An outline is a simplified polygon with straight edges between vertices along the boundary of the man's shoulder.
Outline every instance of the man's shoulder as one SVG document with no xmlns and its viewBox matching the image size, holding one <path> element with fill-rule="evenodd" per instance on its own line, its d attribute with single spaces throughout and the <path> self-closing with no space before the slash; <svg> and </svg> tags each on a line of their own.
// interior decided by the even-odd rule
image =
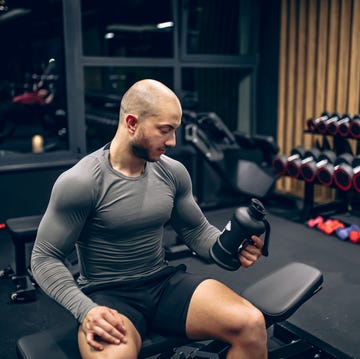
<svg viewBox="0 0 360 359">
<path fill-rule="evenodd" d="M 162 155 L 160 159 L 157 163 L 161 166 L 165 167 L 171 170 L 177 170 L 185 168 L 181 162 L 173 158 L 166 155 Z"/>
<path fill-rule="evenodd" d="M 188 172 L 185 166 L 179 161 L 166 155 L 162 155 L 160 160 L 157 163 L 159 171 L 164 177 L 168 178 L 170 182 L 174 183 L 176 187 L 181 186 L 187 186 L 191 180 Z"/>
<path fill-rule="evenodd" d="M 102 172 L 101 168 L 103 159 L 104 149 L 100 149 L 87 155 L 82 158 L 72 167 L 66 171 L 62 173 L 59 179 L 60 181 L 75 185 L 76 184 L 90 184 L 100 176 Z"/>
</svg>

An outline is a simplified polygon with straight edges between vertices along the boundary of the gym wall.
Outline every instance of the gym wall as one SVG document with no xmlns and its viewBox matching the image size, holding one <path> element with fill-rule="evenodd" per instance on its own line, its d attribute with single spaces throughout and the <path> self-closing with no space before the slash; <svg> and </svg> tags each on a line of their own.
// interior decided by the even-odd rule
<svg viewBox="0 0 360 359">
<path fill-rule="evenodd" d="M 316 141 L 322 141 L 322 136 L 305 134 L 306 119 L 320 115 L 324 111 L 354 114 L 359 113 L 360 107 L 360 2 L 356 0 L 322 0 L 318 1 L 288 0 L 283 0 L 281 6 L 281 22 L 279 60 L 278 111 L 277 140 L 281 153 L 290 153 L 291 149 L 298 145 L 303 145 L 307 148 L 312 147 Z M 304 181 L 294 181 L 288 178 L 278 181 L 278 190 L 302 196 Z M 318 188 L 316 195 L 318 201 L 325 200 L 334 195 L 333 190 Z"/>
</svg>

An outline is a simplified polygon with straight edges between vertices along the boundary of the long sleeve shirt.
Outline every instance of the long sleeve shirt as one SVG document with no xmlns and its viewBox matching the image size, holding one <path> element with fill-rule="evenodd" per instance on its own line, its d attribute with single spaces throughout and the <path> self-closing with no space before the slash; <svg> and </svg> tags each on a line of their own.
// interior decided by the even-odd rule
<svg viewBox="0 0 360 359">
<path fill-rule="evenodd" d="M 138 177 L 127 177 L 112 168 L 109 161 L 109 146 L 107 145 L 80 160 L 75 166 L 61 174 L 54 184 L 48 206 L 40 224 L 32 253 L 31 264 L 32 272 L 37 283 L 47 294 L 72 313 L 78 321 L 82 322 L 88 311 L 96 305 L 85 293 L 87 290 L 146 277 L 152 275 L 166 266 L 164 255 L 163 233 L 165 224 L 170 223 L 181 238 L 198 255 L 209 259 L 209 250 L 220 234 L 219 230 L 210 224 L 193 198 L 191 180 L 186 168 L 179 162 L 164 155 L 156 162 L 147 162 L 144 172 Z M 63 261 L 72 251 L 76 248 L 79 261 L 80 275 L 76 282 Z"/>
</svg>

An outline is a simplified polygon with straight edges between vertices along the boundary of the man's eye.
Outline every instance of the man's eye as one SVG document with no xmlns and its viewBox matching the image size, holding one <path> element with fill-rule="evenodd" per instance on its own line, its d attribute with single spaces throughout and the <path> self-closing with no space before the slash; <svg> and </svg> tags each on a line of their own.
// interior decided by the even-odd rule
<svg viewBox="0 0 360 359">
<path fill-rule="evenodd" d="M 163 128 L 159 130 L 161 131 L 160 132 L 163 134 L 168 134 L 171 130 L 167 128 Z"/>
</svg>

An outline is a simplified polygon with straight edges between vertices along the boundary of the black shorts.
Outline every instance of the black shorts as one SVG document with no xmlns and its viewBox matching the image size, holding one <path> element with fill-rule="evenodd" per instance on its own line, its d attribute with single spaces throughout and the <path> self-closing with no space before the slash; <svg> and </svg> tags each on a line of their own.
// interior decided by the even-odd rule
<svg viewBox="0 0 360 359">
<path fill-rule="evenodd" d="M 175 267 L 170 266 L 148 278 L 127 284 L 121 284 L 107 288 L 99 289 L 87 294 L 98 305 L 106 306 L 115 309 L 120 313 L 126 316 L 136 327 L 142 338 L 144 338 L 148 330 L 155 330 L 160 333 L 176 335 L 186 337 L 186 319 L 189 305 L 192 295 L 199 284 L 207 278 L 186 272 L 186 267 L 183 265 Z"/>
</svg>

